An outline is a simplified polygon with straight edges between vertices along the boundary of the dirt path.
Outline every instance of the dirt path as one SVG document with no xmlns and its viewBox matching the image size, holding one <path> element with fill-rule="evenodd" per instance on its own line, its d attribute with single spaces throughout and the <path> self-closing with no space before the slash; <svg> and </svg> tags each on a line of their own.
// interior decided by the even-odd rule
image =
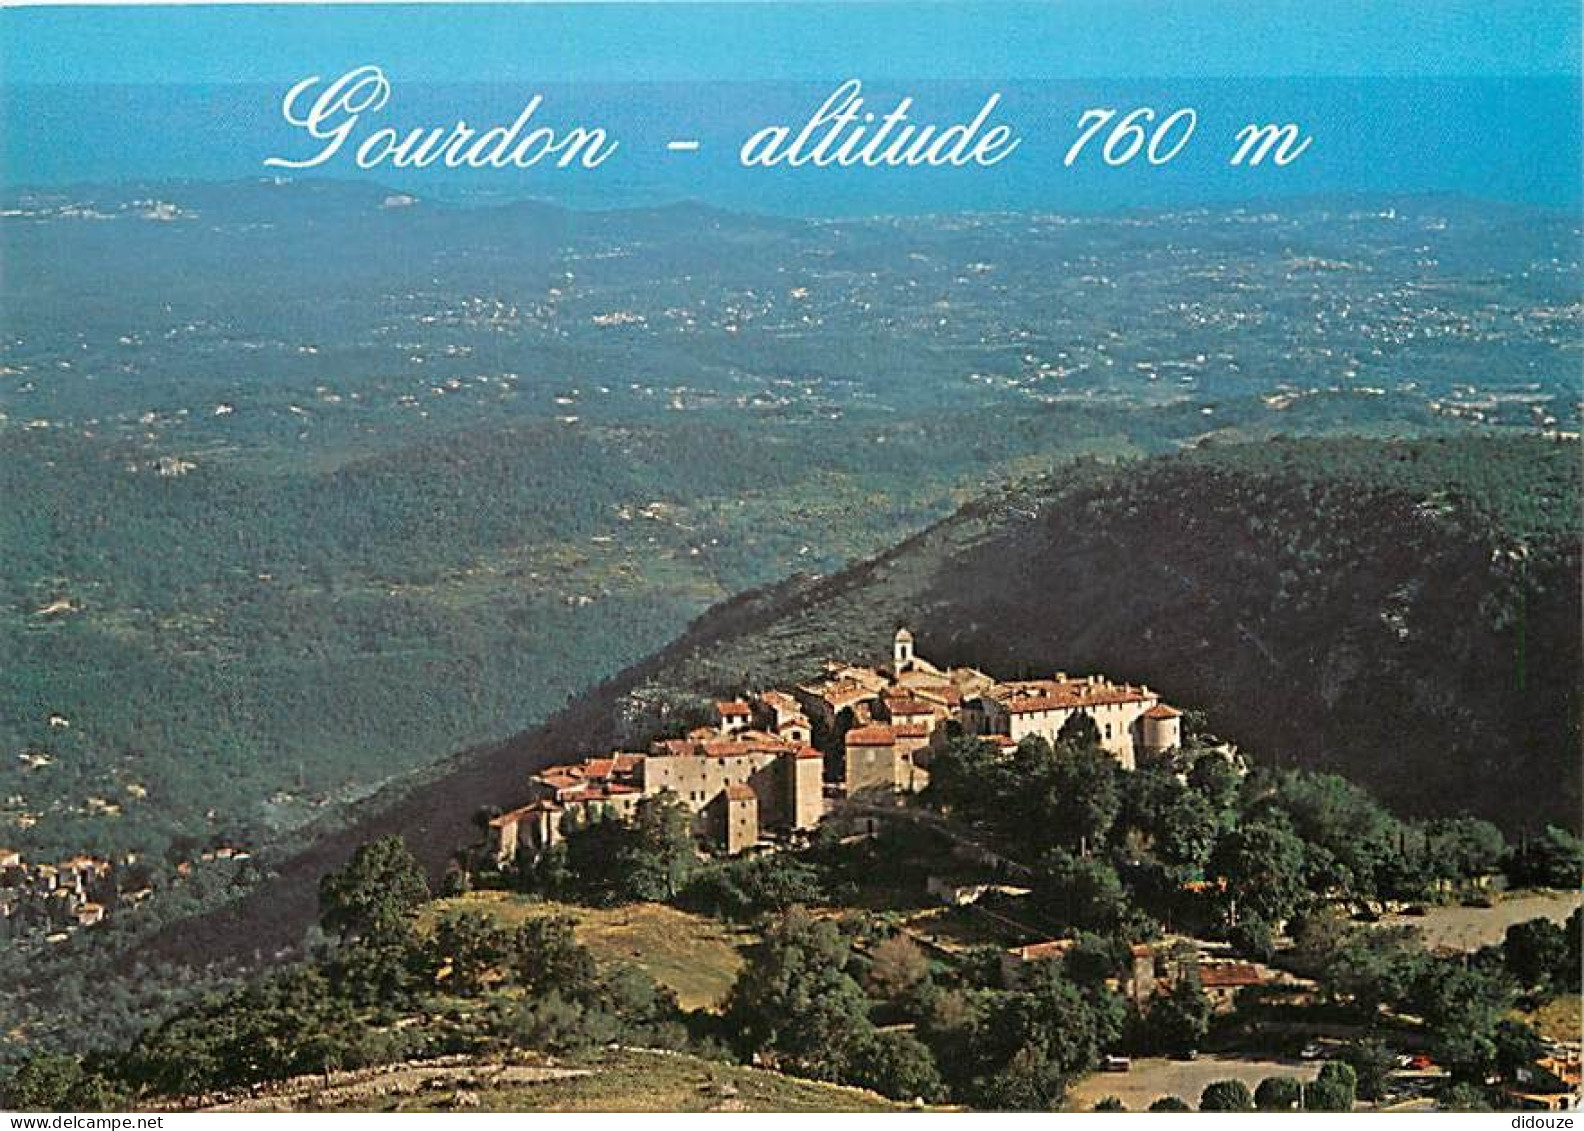
<svg viewBox="0 0 1584 1131">
<path fill-rule="evenodd" d="M 590 1075 L 590 1070 L 541 1065 L 509 1064 L 482 1064 L 462 1058 L 406 1063 L 355 1071 L 331 1073 L 328 1082 L 321 1076 L 305 1076 L 292 1078 L 245 1097 L 226 1099 L 200 1107 L 200 1111 L 241 1112 L 279 1112 L 318 1108 L 367 1108 L 382 1098 L 431 1091 L 472 1092 L 514 1084 L 527 1084 Z"/>
</svg>

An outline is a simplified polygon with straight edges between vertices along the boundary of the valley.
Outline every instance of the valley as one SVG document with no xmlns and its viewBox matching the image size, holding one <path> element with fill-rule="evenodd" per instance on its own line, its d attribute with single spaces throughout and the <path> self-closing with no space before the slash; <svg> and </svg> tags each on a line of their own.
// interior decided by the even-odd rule
<svg viewBox="0 0 1584 1131">
<path fill-rule="evenodd" d="M 0 226 L 8 273 L 0 367 L 0 490 L 15 503 L 1 519 L 0 642 L 13 661 L 0 674 L 0 844 L 36 858 L 138 854 L 186 862 L 222 844 L 253 851 L 459 746 L 500 740 L 660 646 L 711 604 L 795 573 L 820 575 L 877 552 L 984 492 L 1082 454 L 1117 459 L 1281 434 L 1433 435 L 1492 428 L 1563 434 L 1577 431 L 1575 257 L 1569 221 L 1546 211 L 1428 199 L 1072 217 L 975 215 L 863 221 L 772 220 L 691 206 L 585 214 L 529 203 L 471 210 L 333 180 L 13 193 Z"/>
<path fill-rule="evenodd" d="M 1430 197 L 1094 216 L 982 215 L 831 221 L 768 219 L 687 206 L 599 215 L 524 203 L 476 212 L 365 186 L 307 180 L 23 194 L 4 203 L 0 255 L 22 267 L 0 282 L 0 545 L 0 856 L 15 872 L 5 1058 L 26 1046 L 118 1047 L 204 990 L 308 952 L 320 878 L 370 839 L 399 829 L 434 883 L 477 844 L 481 814 L 515 804 L 536 769 L 663 735 L 722 695 L 805 680 L 836 655 L 856 660 L 906 622 L 929 654 L 1021 679 L 1063 665 L 1163 689 L 1202 733 L 1233 742 L 1273 768 L 1345 773 L 1413 821 L 1479 815 L 1517 839 L 1577 824 L 1578 451 L 1576 226 L 1546 211 Z M 678 993 L 695 1009 L 727 982 L 735 941 L 720 937 L 719 970 Z M 581 929 L 591 951 L 623 943 L 626 927 L 593 916 Z M 70 899 L 45 890 L 69 860 L 85 879 Z M 62 1026 L 89 995 L 97 1007 L 87 1032 Z"/>
</svg>

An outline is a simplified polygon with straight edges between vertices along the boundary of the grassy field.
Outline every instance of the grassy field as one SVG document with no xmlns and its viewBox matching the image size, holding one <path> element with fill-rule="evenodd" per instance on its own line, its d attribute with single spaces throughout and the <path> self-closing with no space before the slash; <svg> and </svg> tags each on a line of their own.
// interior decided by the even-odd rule
<svg viewBox="0 0 1584 1131">
<path fill-rule="evenodd" d="M 1543 1036 L 1555 1040 L 1574 1042 L 1579 1041 L 1584 1021 L 1584 1003 L 1578 994 L 1564 994 L 1556 997 L 1531 1011 L 1523 1011 L 1518 1015 Z"/>
<path fill-rule="evenodd" d="M 507 892 L 485 891 L 438 901 L 425 911 L 426 920 L 457 911 L 484 912 L 503 925 L 513 926 L 533 917 L 562 913 L 577 921 L 576 936 L 601 962 L 624 961 L 642 968 L 658 982 L 674 990 L 684 1009 L 711 1008 L 720 1002 L 735 979 L 743 962 L 741 948 L 755 941 L 752 933 L 707 917 L 695 915 L 661 904 L 635 904 L 605 909 L 534 900 Z"/>
</svg>

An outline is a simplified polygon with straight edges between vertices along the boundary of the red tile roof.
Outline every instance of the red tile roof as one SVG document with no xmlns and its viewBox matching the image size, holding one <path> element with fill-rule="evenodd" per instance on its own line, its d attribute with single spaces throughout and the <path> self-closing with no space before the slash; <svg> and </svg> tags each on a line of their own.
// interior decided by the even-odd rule
<svg viewBox="0 0 1584 1131">
<path fill-rule="evenodd" d="M 720 738 L 700 740 L 686 739 L 668 739 L 656 742 L 652 757 L 741 757 L 759 755 L 777 755 L 791 752 L 797 749 L 797 745 L 773 736 L 763 736 L 758 738 Z"/>
<path fill-rule="evenodd" d="M 537 780 L 555 789 L 563 789 L 572 788 L 582 784 L 583 775 L 579 767 L 562 766 L 549 769 L 538 775 Z"/>
<path fill-rule="evenodd" d="M 962 701 L 962 692 L 955 686 L 948 685 L 944 686 L 917 686 L 912 688 L 913 693 L 921 699 L 939 701 L 942 705 L 952 707 L 959 706 Z"/>
<path fill-rule="evenodd" d="M 1267 980 L 1256 966 L 1245 963 L 1201 964 L 1199 971 L 1201 985 L 1207 989 L 1225 989 L 1261 985 Z"/>
<path fill-rule="evenodd" d="M 872 747 L 890 746 L 894 744 L 895 733 L 892 727 L 881 725 L 872 725 L 850 729 L 847 733 L 845 740 L 847 746 Z"/>
<path fill-rule="evenodd" d="M 1055 710 L 1067 710 L 1083 707 L 1147 701 L 1154 698 L 1153 693 L 1146 693 L 1143 689 L 1126 685 L 1118 685 L 1097 678 L 1083 679 L 1025 681 L 999 685 L 990 692 L 990 697 L 1002 704 L 1009 714 L 1023 714 Z"/>
<path fill-rule="evenodd" d="M 812 685 L 804 685 L 799 689 L 814 697 L 823 700 L 832 707 L 839 709 L 877 697 L 877 692 L 853 680 L 836 680 Z"/>
<path fill-rule="evenodd" d="M 764 705 L 778 712 L 786 713 L 801 714 L 802 708 L 795 698 L 784 692 L 777 690 L 769 690 L 759 694 L 757 698 Z"/>
<path fill-rule="evenodd" d="M 725 701 L 717 703 L 717 708 L 722 717 L 750 717 L 752 713 L 748 704 L 739 700 Z"/>
<path fill-rule="evenodd" d="M 1036 961 L 1056 958 L 1064 955 L 1076 945 L 1073 939 L 1058 939 L 1045 941 L 1009 949 L 1008 954 L 1026 961 Z"/>
<path fill-rule="evenodd" d="M 1167 719 L 1180 717 L 1182 712 L 1165 704 L 1158 703 L 1144 712 L 1144 717 L 1152 719 Z"/>
<path fill-rule="evenodd" d="M 489 825 L 493 828 L 499 828 L 517 823 L 531 815 L 542 812 L 563 812 L 563 807 L 552 801 L 542 799 L 502 814 L 490 820 Z"/>
</svg>

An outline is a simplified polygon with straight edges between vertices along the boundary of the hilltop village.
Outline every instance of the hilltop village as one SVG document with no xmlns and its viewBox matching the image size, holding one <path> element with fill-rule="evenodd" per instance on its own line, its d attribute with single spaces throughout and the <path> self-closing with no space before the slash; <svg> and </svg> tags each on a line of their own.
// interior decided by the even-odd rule
<svg viewBox="0 0 1584 1131">
<path fill-rule="evenodd" d="M 903 627 L 882 666 L 828 661 L 816 679 L 714 702 L 709 723 L 629 749 L 549 766 L 530 777 L 527 803 L 491 819 L 490 853 L 531 901 L 562 907 L 620 907 L 623 956 L 645 953 L 627 934 L 645 916 L 764 916 L 757 930 L 786 932 L 800 900 L 852 948 L 808 975 L 819 983 L 856 971 L 877 999 L 863 1007 L 905 1031 L 959 1097 L 987 1107 L 1049 1105 L 1139 1110 L 1198 1096 L 1203 1111 L 1223 1102 L 1272 1110 L 1425 1109 L 1486 1101 L 1539 1109 L 1571 1105 L 1581 1077 L 1576 1039 L 1502 1021 L 1508 1008 L 1577 984 L 1530 961 L 1533 938 L 1560 954 L 1577 899 L 1500 888 L 1533 874 L 1512 863 L 1498 831 L 1467 821 L 1401 825 L 1336 776 L 1260 772 L 1231 745 L 1186 732 L 1182 712 L 1151 688 L 1092 674 L 1003 681 L 977 668 L 941 666 L 920 655 Z M 1016 1072 L 994 1035 L 1056 979 L 1109 1003 L 1111 1033 L 1074 1057 L 1056 1090 L 1008 1100 L 997 1084 Z M 978 1078 L 952 1029 L 981 1008 L 991 1013 L 970 1039 L 995 1050 Z M 936 995 L 885 997 L 901 954 Z M 1500 1032 L 1517 1040 L 1504 1063 L 1466 1043 L 1465 1032 Z M 651 814 L 679 803 L 693 815 L 660 848 Z M 746 972 L 716 990 L 736 1017 L 758 976 Z M 796 1006 L 774 995 L 770 1029 L 795 1028 Z M 839 1078 L 869 1082 L 864 1069 L 812 1057 Z M 1060 1025 L 1102 1024 L 1064 998 Z M 765 1064 L 808 1068 L 772 1039 Z M 749 948 L 750 964 L 780 952 L 768 944 Z M 1578 865 L 1571 855 L 1558 874 L 1571 886 Z M 1484 1082 L 1473 1100 L 1458 1090 L 1470 1079 Z M 700 841 L 718 858 L 699 860 Z"/>
<path fill-rule="evenodd" d="M 1120 685 L 1098 675 L 1075 677 L 1059 671 L 1048 679 L 1002 682 L 973 667 L 941 668 L 916 653 L 912 633 L 904 627 L 894 634 L 891 664 L 875 668 L 828 661 L 822 678 L 788 689 L 767 689 L 715 704 L 716 724 L 695 729 L 682 737 L 659 739 L 645 752 L 618 751 L 548 768 L 531 777 L 528 803 L 491 819 L 496 857 L 506 863 L 558 843 L 570 816 L 575 822 L 600 808 L 625 819 L 643 798 L 668 791 L 693 810 L 700 833 L 720 852 L 733 856 L 776 836 L 815 828 L 833 803 L 915 793 L 927 787 L 932 753 L 954 736 L 977 735 L 1010 754 L 1025 737 L 1038 736 L 1054 741 L 1071 719 L 1083 714 L 1093 722 L 1103 747 L 1125 769 L 1133 770 L 1139 757 L 1161 753 L 1181 744 L 1181 713 L 1147 686 Z"/>
<path fill-rule="evenodd" d="M 160 887 L 175 887 L 207 872 L 231 880 L 254 861 L 252 851 L 219 842 L 203 849 L 193 849 L 190 856 L 171 862 L 146 861 L 134 851 L 109 857 L 83 853 L 58 861 L 28 859 L 21 851 L 0 846 L 0 939 L 16 942 L 64 943 L 79 930 L 97 927 L 123 912 L 147 903 Z"/>
</svg>

